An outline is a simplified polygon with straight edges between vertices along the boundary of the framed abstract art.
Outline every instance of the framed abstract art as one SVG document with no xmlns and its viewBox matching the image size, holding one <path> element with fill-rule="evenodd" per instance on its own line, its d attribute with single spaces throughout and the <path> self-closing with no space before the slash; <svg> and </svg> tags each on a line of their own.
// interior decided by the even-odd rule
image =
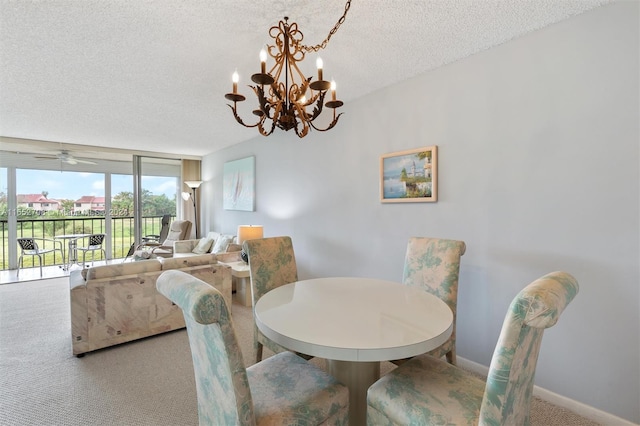
<svg viewBox="0 0 640 426">
<path fill-rule="evenodd" d="M 255 157 L 252 156 L 236 160 L 225 162 L 223 169 L 223 209 L 228 210 L 255 211 Z"/>
</svg>

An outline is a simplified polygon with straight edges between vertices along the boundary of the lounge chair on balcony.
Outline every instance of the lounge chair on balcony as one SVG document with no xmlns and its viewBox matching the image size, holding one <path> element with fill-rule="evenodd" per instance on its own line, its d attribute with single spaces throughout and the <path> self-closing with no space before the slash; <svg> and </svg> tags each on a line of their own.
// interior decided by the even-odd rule
<svg viewBox="0 0 640 426">
<path fill-rule="evenodd" d="M 140 245 L 140 249 L 137 249 L 134 254 L 134 258 L 153 258 L 158 256 L 167 258 L 173 256 L 173 242 L 187 239 L 190 235 L 192 224 L 189 220 L 176 220 L 172 222 L 166 237 L 162 242 L 155 244 L 144 243 Z"/>
<path fill-rule="evenodd" d="M 171 219 L 171 215 L 163 215 L 161 219 L 161 228 L 159 234 L 153 234 L 147 235 L 142 237 L 142 243 L 136 246 L 135 242 L 132 244 L 123 261 L 124 263 L 129 258 L 135 254 L 137 250 L 141 250 L 147 247 L 155 247 L 160 245 L 160 243 L 166 239 L 169 231 Z"/>
</svg>

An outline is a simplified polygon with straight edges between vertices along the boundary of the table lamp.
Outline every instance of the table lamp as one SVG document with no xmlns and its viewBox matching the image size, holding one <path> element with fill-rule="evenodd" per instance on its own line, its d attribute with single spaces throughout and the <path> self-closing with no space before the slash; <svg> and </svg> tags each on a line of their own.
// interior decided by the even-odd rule
<svg viewBox="0 0 640 426">
<path fill-rule="evenodd" d="M 239 225 L 237 232 L 237 241 L 240 246 L 243 246 L 244 241 L 254 239 L 263 238 L 263 225 Z M 244 262 L 248 263 L 248 256 L 243 247 L 240 254 L 240 256 Z"/>
</svg>

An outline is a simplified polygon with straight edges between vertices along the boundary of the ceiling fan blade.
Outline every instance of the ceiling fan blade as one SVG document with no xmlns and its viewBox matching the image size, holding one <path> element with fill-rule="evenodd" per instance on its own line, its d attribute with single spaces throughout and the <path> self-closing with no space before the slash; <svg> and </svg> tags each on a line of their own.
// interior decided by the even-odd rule
<svg viewBox="0 0 640 426">
<path fill-rule="evenodd" d="M 81 159 L 75 157 L 66 150 L 64 150 L 56 155 L 42 155 L 34 156 L 34 158 L 39 159 L 58 160 L 64 163 L 72 165 L 81 164 L 85 164 L 96 165 L 97 163 L 89 160 Z"/>
<path fill-rule="evenodd" d="M 96 165 L 97 163 L 92 161 L 79 159 L 78 158 L 74 158 L 69 160 L 74 161 L 75 164 L 79 163 L 86 164 Z"/>
</svg>

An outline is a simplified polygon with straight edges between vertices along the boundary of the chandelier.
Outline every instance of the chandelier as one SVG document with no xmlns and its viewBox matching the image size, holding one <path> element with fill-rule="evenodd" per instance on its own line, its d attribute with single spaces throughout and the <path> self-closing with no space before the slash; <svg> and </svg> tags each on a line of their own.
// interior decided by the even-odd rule
<svg viewBox="0 0 640 426">
<path fill-rule="evenodd" d="M 261 72 L 252 75 L 251 80 L 257 85 L 251 86 L 258 100 L 258 108 L 252 112 L 259 118 L 255 124 L 245 124 L 237 110 L 237 103 L 247 99 L 237 89 L 239 78 L 236 71 L 233 75 L 233 93 L 227 93 L 224 97 L 234 103 L 229 105 L 237 122 L 248 128 L 257 127 L 260 133 L 265 136 L 271 135 L 276 127 L 286 131 L 293 129 L 300 138 L 306 136 L 311 128 L 320 131 L 327 131 L 335 126 L 342 113 L 336 115 L 336 109 L 343 105 L 343 101 L 336 99 L 336 82 L 324 80 L 322 59 L 318 57 L 316 62 L 317 70 L 317 80 L 312 81 L 312 77 L 306 77 L 297 65 L 305 59 L 306 53 L 315 52 L 325 48 L 329 40 L 344 21 L 352 0 L 348 0 L 343 14 L 324 41 L 317 46 L 307 46 L 302 44 L 303 36 L 296 23 L 288 24 L 288 17 L 284 17 L 284 21 L 279 21 L 278 25 L 270 28 L 269 33 L 275 44 L 267 46 L 267 50 L 260 51 Z M 317 127 L 314 122 L 321 114 L 325 107 L 333 110 L 333 120 L 324 128 Z M 275 62 L 267 73 L 267 53 Z M 329 100 L 325 101 L 329 89 L 331 91 Z"/>
</svg>

